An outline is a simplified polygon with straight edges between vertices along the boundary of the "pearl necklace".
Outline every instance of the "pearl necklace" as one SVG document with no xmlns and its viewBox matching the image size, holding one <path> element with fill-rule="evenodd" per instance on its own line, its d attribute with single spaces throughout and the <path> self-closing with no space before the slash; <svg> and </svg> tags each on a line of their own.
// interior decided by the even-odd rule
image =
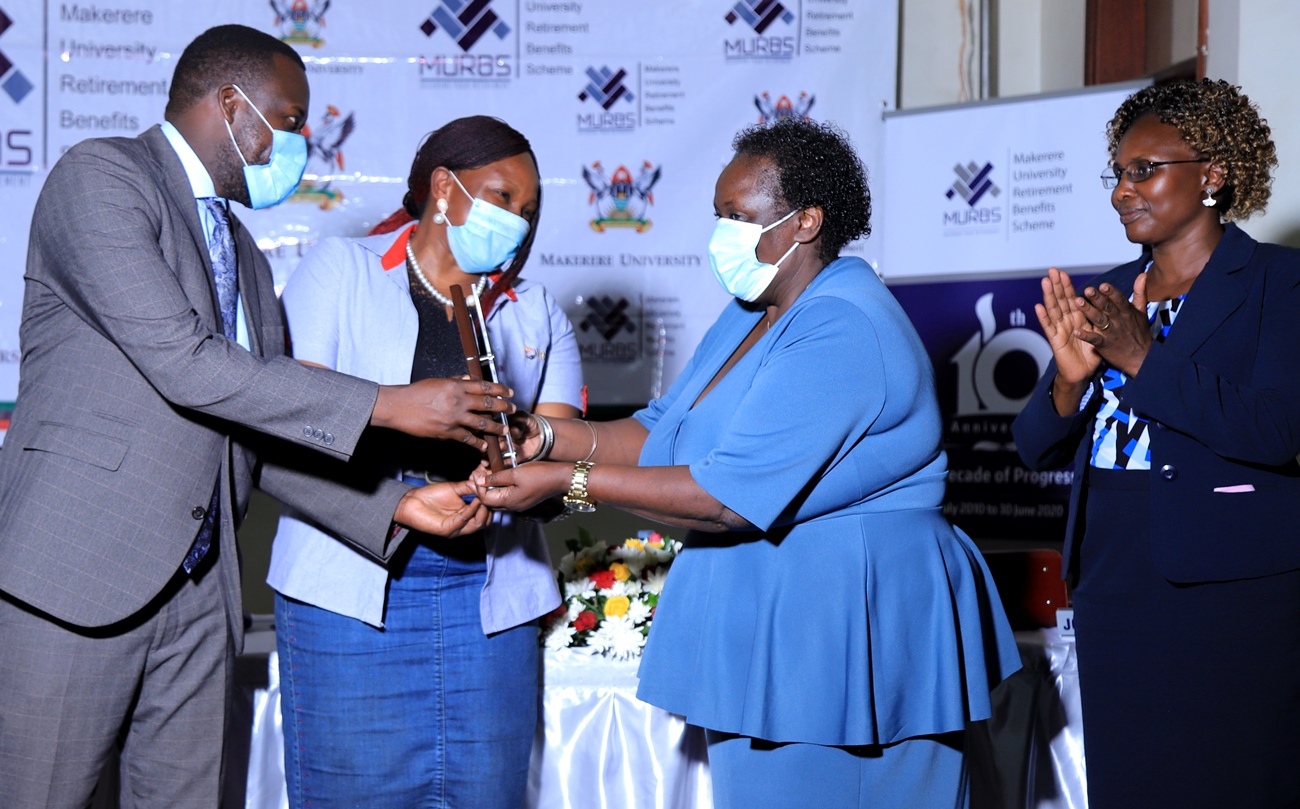
<svg viewBox="0 0 1300 809">
<path fill-rule="evenodd" d="M 412 269 L 421 286 L 438 302 L 447 307 L 453 306 L 453 302 L 437 290 L 423 272 L 417 260 L 413 249 L 408 239 L 406 246 L 407 265 Z M 488 279 L 487 274 L 482 274 L 473 290 L 473 295 L 468 302 L 472 305 L 477 305 L 478 300 L 486 288 Z"/>
</svg>

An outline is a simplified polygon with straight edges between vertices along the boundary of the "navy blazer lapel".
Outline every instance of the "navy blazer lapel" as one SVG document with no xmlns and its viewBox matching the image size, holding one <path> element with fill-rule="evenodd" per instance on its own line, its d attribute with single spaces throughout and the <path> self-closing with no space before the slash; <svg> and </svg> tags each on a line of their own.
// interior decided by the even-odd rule
<svg viewBox="0 0 1300 809">
<path fill-rule="evenodd" d="M 186 226 L 193 240 L 198 264 L 194 265 L 182 260 L 174 269 L 183 288 L 206 325 L 217 333 L 221 333 L 221 316 L 206 235 L 199 218 L 193 191 L 180 159 L 159 126 L 155 125 L 140 135 L 161 169 L 160 186 Z"/>
<path fill-rule="evenodd" d="M 1240 230 L 1235 224 L 1228 223 L 1222 238 L 1189 292 L 1164 343 L 1169 349 L 1185 356 L 1192 356 L 1232 313 L 1242 305 L 1247 294 L 1249 280 L 1242 277 L 1241 271 L 1248 263 L 1256 247 L 1256 241 Z"/>
</svg>

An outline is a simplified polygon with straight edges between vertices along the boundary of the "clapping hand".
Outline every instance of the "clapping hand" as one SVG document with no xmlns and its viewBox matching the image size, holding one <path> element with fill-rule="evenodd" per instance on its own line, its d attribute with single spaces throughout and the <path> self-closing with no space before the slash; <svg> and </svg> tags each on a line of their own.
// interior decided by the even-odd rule
<svg viewBox="0 0 1300 809">
<path fill-rule="evenodd" d="M 1134 283 L 1132 303 L 1112 285 L 1104 283 L 1097 288 L 1089 287 L 1074 302 L 1081 316 L 1087 320 L 1088 327 L 1077 330 L 1078 339 L 1086 342 L 1094 351 L 1111 365 L 1131 378 L 1137 375 L 1153 341 L 1147 310 L 1146 282 L 1148 277 L 1143 273 L 1138 276 Z"/>
<path fill-rule="evenodd" d="M 1095 347 L 1085 336 L 1093 327 L 1076 302 L 1083 300 L 1076 293 L 1069 274 L 1051 267 L 1041 283 L 1044 303 L 1034 305 L 1037 317 L 1051 347 L 1061 381 L 1072 387 L 1086 384 L 1099 366 L 1101 358 Z"/>
</svg>

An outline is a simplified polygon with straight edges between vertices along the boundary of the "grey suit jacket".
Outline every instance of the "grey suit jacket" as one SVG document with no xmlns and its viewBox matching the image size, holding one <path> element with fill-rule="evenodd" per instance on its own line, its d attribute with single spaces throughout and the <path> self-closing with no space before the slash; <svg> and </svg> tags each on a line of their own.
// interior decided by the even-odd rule
<svg viewBox="0 0 1300 809">
<path fill-rule="evenodd" d="M 254 484 L 316 518 L 375 557 L 385 558 L 395 545 L 388 531 L 397 499 L 407 488 L 396 481 L 378 481 L 368 491 L 353 491 L 300 471 L 308 464 L 291 451 L 294 445 L 311 447 L 345 467 L 366 426 L 377 395 L 375 383 L 301 365 L 284 355 L 284 327 L 268 264 L 248 232 L 231 216 L 251 352 L 223 337 L 206 241 L 182 164 L 158 126 L 135 138 L 90 139 L 70 149 L 52 169 L 38 200 L 32 224 L 20 335 L 22 355 L 17 403 L 0 461 L 0 590 L 72 625 L 103 626 L 127 619 L 151 601 L 178 570 L 219 482 L 222 501 L 220 564 L 233 623 L 239 616 L 239 575 L 233 535 Z M 262 478 L 261 451 L 283 455 L 291 461 Z"/>
</svg>

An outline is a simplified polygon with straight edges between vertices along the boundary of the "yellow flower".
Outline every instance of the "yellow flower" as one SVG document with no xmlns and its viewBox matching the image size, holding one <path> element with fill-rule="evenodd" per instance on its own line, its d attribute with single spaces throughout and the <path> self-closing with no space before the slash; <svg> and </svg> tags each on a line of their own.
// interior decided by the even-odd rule
<svg viewBox="0 0 1300 809">
<path fill-rule="evenodd" d="M 606 616 L 613 617 L 621 617 L 627 614 L 630 604 L 630 600 L 624 596 L 615 596 L 607 599 L 604 606 L 604 612 Z"/>
<path fill-rule="evenodd" d="M 616 581 L 627 581 L 630 577 L 630 570 L 626 564 L 620 562 L 611 563 L 610 570 L 614 573 Z"/>
<path fill-rule="evenodd" d="M 588 557 L 580 557 L 575 562 L 574 567 L 576 572 L 581 575 L 584 575 L 592 570 L 596 566 L 595 561 Z"/>
<path fill-rule="evenodd" d="M 645 543 L 639 539 L 627 539 L 624 544 L 627 547 L 639 551 L 644 551 Z"/>
</svg>

